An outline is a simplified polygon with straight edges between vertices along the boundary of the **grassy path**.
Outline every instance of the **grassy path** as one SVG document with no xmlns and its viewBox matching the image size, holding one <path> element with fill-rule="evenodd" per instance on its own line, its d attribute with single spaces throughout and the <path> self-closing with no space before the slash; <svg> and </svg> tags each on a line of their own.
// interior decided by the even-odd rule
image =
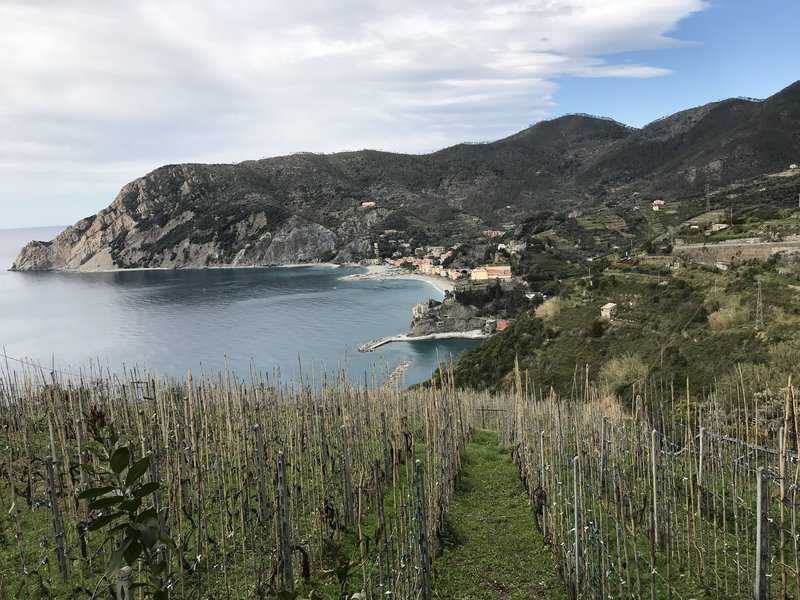
<svg viewBox="0 0 800 600">
<path fill-rule="evenodd" d="M 553 558 L 535 527 L 532 513 L 509 452 L 499 445 L 499 437 L 496 433 L 481 431 L 467 447 L 455 503 L 450 509 L 446 528 L 444 553 L 435 562 L 434 598 L 453 600 L 495 600 L 566 599 L 567 595 L 556 573 Z"/>
</svg>

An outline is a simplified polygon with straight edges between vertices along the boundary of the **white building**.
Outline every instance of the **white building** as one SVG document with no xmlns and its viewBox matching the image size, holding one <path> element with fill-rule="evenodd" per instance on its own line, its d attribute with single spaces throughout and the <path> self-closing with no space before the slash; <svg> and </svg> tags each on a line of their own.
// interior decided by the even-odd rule
<svg viewBox="0 0 800 600">
<path fill-rule="evenodd" d="M 601 307 L 601 319 L 611 321 L 616 313 L 617 305 L 618 304 L 609 302 Z"/>
</svg>

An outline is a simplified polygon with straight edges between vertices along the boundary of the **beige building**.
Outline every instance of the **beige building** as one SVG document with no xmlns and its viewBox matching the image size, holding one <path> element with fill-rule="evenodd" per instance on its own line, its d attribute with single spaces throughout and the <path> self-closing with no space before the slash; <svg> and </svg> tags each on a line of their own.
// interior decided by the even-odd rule
<svg viewBox="0 0 800 600">
<path fill-rule="evenodd" d="M 470 280 L 475 281 L 483 281 L 488 280 L 488 273 L 486 267 L 480 267 L 473 269 L 470 273 Z"/>
<path fill-rule="evenodd" d="M 470 280 L 477 281 L 483 281 L 491 279 L 499 279 L 506 280 L 512 278 L 511 267 L 508 265 L 491 265 L 487 266 L 479 267 L 470 271 Z"/>
</svg>

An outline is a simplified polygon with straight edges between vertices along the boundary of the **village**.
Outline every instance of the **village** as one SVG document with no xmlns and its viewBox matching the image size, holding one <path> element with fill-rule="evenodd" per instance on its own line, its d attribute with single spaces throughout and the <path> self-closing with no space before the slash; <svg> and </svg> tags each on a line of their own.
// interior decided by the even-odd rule
<svg viewBox="0 0 800 600">
<path fill-rule="evenodd" d="M 749 260 L 763 261 L 775 255 L 800 255 L 800 200 L 791 182 L 800 172 L 795 162 L 783 171 L 767 175 L 747 186 L 733 185 L 722 194 L 707 194 L 687 201 L 635 193 L 631 194 L 626 209 L 614 204 L 616 213 L 577 209 L 560 219 L 544 213 L 532 226 L 524 220 L 449 236 L 439 236 L 436 245 L 427 245 L 415 230 L 383 229 L 372 232 L 371 257 L 363 263 L 374 267 L 378 278 L 418 277 L 436 286 L 445 294 L 442 300 L 431 299 L 413 306 L 409 331 L 366 343 L 359 349 L 370 352 L 388 342 L 451 338 L 484 339 L 508 329 L 512 323 L 557 293 L 561 281 L 574 277 L 589 281 L 613 265 L 623 271 L 672 272 L 691 262 L 724 271 Z M 598 322 L 616 322 L 618 306 L 611 302 L 596 306 Z M 762 207 L 765 194 L 783 195 L 783 206 Z M 649 240 L 634 245 L 635 236 L 650 234 Z"/>
<path fill-rule="evenodd" d="M 512 321 L 505 305 L 496 306 L 498 297 L 515 295 L 525 306 L 534 297 L 527 292 L 527 284 L 520 278 L 513 275 L 511 265 L 498 262 L 472 265 L 460 255 L 461 244 L 450 247 L 437 245 L 412 248 L 409 243 L 392 241 L 392 247 L 396 248 L 389 257 L 372 259 L 364 262 L 376 269 L 371 273 L 349 277 L 349 279 L 382 279 L 413 277 L 429 281 L 445 294 L 441 301 L 431 299 L 413 306 L 410 331 L 369 341 L 358 348 L 362 352 L 370 352 L 388 343 L 399 342 L 452 339 L 484 339 L 509 327 Z M 485 236 L 490 239 L 503 235 L 502 231 L 490 230 Z M 505 253 L 510 250 L 506 244 L 496 244 L 497 251 Z M 524 244 L 516 244 L 510 249 L 516 253 L 524 249 Z M 386 230 L 382 237 L 394 235 L 400 232 Z M 377 242 L 374 247 L 376 255 L 381 251 Z"/>
</svg>

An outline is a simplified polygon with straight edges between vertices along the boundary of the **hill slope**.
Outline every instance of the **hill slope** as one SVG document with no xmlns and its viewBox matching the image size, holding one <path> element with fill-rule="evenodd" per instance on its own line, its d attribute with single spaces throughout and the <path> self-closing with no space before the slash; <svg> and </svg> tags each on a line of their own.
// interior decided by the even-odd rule
<svg viewBox="0 0 800 600">
<path fill-rule="evenodd" d="M 177 268 L 222 265 L 261 265 L 332 260 L 345 261 L 371 256 L 371 232 L 398 221 L 441 242 L 442 231 L 519 221 L 520 213 L 547 208 L 559 211 L 637 192 L 672 198 L 782 168 L 800 158 L 800 81 L 764 101 L 728 100 L 684 111 L 638 130 L 607 119 L 575 114 L 537 124 L 508 138 L 485 144 L 461 144 L 427 155 L 402 155 L 368 150 L 327 155 L 299 154 L 228 165 L 185 164 L 162 167 L 124 186 L 109 208 L 72 226 L 51 242 L 33 242 L 23 249 L 13 267 L 19 270 L 65 269 L 80 270 L 143 267 Z M 362 202 L 376 202 L 375 208 L 362 208 Z"/>
</svg>

